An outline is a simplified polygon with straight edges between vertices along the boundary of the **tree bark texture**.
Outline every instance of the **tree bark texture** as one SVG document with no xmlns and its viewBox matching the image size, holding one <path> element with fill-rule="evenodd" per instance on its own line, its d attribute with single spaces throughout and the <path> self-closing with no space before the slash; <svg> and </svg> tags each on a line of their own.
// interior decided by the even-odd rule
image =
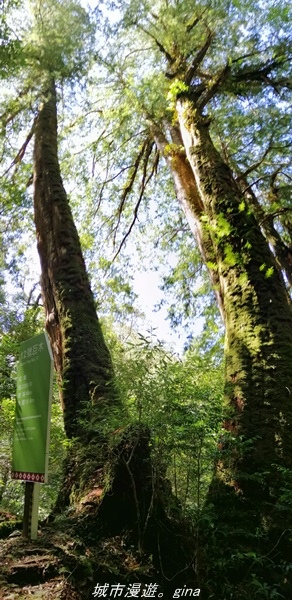
<svg viewBox="0 0 292 600">
<path fill-rule="evenodd" d="M 227 425 L 232 433 L 250 446 L 233 458 L 229 475 L 226 463 L 221 475 L 244 491 L 255 495 L 260 491 L 252 478 L 257 472 L 266 473 L 264 485 L 266 498 L 277 496 L 274 465 L 292 468 L 292 439 L 291 435 L 292 417 L 292 318 L 291 307 L 283 281 L 276 262 L 267 242 L 230 169 L 213 145 L 209 132 L 209 124 L 189 99 L 180 99 L 177 104 L 178 115 L 183 142 L 204 209 L 204 224 L 211 236 L 223 292 L 226 333 L 225 340 L 226 372 L 226 395 L 233 412 L 232 420 Z"/>
<path fill-rule="evenodd" d="M 103 419 L 109 408 L 119 404 L 114 390 L 113 373 L 110 355 L 105 343 L 96 313 L 95 304 L 84 262 L 79 239 L 61 177 L 58 159 L 56 91 L 54 82 L 50 81 L 44 92 L 44 98 L 36 122 L 34 152 L 34 208 L 38 250 L 41 263 L 43 297 L 46 315 L 46 326 L 51 342 L 56 370 L 58 374 L 66 434 L 69 438 L 87 435 L 99 420 Z"/>
<path fill-rule="evenodd" d="M 169 143 L 165 134 L 161 128 L 153 124 L 152 127 L 152 132 L 157 146 L 163 155 L 170 170 L 174 184 L 177 198 L 184 212 L 192 233 L 195 239 L 202 256 L 203 262 L 207 266 L 210 278 L 216 298 L 222 321 L 224 321 L 223 290 L 220 283 L 212 239 L 208 230 L 203 225 L 202 217 L 204 214 L 204 206 L 199 193 L 196 181 L 193 175 L 191 167 L 187 158 L 180 130 L 177 125 L 169 125 L 169 130 L 171 138 L 171 143 Z"/>
<path fill-rule="evenodd" d="M 290 290 L 292 287 L 292 251 L 291 244 L 288 246 L 284 241 L 274 225 L 273 216 L 265 213 L 252 189 L 248 184 L 247 180 L 244 176 L 240 175 L 236 179 L 242 190 L 248 203 L 252 208 L 256 218 L 263 232 L 265 237 L 272 249 L 280 271 L 286 279 Z"/>
<path fill-rule="evenodd" d="M 181 577 L 193 579 L 193 571 L 189 564 L 189 553 L 193 552 L 193 542 L 185 531 L 184 543 L 174 547 L 171 543 L 174 536 L 182 533 L 182 524 L 176 521 L 179 508 L 175 510 L 175 518 L 167 514 L 165 508 L 173 501 L 171 491 L 161 476 L 156 477 L 151 455 L 150 432 L 140 424 L 123 430 L 123 435 L 109 429 L 116 413 L 121 416 L 120 402 L 115 393 L 112 364 L 100 327 L 77 233 L 61 178 L 57 150 L 57 119 L 55 86 L 52 81 L 47 90 L 36 122 L 34 155 L 35 217 L 39 253 L 41 261 L 43 294 L 47 318 L 47 329 L 51 340 L 56 368 L 60 382 L 66 433 L 69 438 L 75 438 L 66 461 L 64 478 L 55 509 L 55 513 L 62 512 L 70 504 L 75 510 L 78 534 L 98 546 L 101 538 L 127 534 L 140 553 L 145 550 L 151 555 L 157 572 L 163 569 L 172 585 L 182 583 Z M 104 423 L 110 435 L 105 436 Z"/>
</svg>

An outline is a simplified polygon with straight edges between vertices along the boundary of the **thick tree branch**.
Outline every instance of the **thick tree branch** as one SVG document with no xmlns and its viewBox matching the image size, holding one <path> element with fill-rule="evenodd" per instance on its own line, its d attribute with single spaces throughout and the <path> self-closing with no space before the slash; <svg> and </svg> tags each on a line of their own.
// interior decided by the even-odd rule
<svg viewBox="0 0 292 600">
<path fill-rule="evenodd" d="M 214 96 L 220 87 L 230 69 L 228 63 L 217 76 L 211 81 L 209 83 L 205 88 L 205 89 L 202 93 L 198 102 L 198 106 L 202 112 L 203 109 Z"/>
<path fill-rule="evenodd" d="M 195 56 L 192 61 L 191 64 L 187 70 L 186 74 L 184 79 L 186 84 L 189 85 L 191 84 L 192 80 L 196 74 L 198 68 L 202 62 L 206 55 L 214 37 L 214 33 L 210 32 L 207 38 L 205 43 Z"/>
<path fill-rule="evenodd" d="M 284 88 L 292 89 L 292 80 L 288 77 L 281 77 L 278 79 L 272 76 L 272 72 L 283 66 L 284 64 L 288 62 L 289 58 L 285 56 L 285 58 L 282 57 L 267 61 L 264 64 L 252 65 L 239 68 L 237 72 L 233 72 L 226 80 L 225 87 L 226 91 L 237 93 L 236 84 L 244 83 L 247 87 L 247 92 L 249 89 L 249 85 L 256 83 L 272 87 L 276 93 L 279 93 L 279 89 Z"/>
<path fill-rule="evenodd" d="M 200 15 L 195 17 L 194 19 L 189 21 L 186 27 L 186 33 L 188 33 L 193 30 L 196 26 L 201 20 L 203 16 L 207 10 L 207 8 L 205 8 Z"/>
<path fill-rule="evenodd" d="M 175 62 L 176 58 L 172 56 L 171 55 L 153 34 L 146 29 L 141 25 L 141 24 L 137 23 L 135 24 L 147 35 L 152 38 L 161 52 L 166 57 L 167 61 L 171 64 Z"/>
</svg>

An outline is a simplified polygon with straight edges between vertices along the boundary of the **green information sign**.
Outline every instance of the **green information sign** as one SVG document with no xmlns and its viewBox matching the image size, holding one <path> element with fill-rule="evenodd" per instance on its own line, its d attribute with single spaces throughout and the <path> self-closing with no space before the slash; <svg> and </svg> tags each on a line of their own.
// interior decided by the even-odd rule
<svg viewBox="0 0 292 600">
<path fill-rule="evenodd" d="M 45 483 L 47 479 L 51 405 L 53 373 L 53 359 L 50 344 L 46 333 L 42 333 L 20 344 L 20 356 L 17 374 L 17 395 L 13 445 L 12 478 L 16 480 Z"/>
</svg>

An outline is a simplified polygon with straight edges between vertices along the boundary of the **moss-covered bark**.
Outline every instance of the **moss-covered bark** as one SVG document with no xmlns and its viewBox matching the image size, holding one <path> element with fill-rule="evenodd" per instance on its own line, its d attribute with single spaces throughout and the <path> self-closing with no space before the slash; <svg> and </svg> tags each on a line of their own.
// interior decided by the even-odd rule
<svg viewBox="0 0 292 600">
<path fill-rule="evenodd" d="M 190 98 L 180 98 L 177 105 L 179 119 L 184 145 L 204 208 L 203 225 L 211 235 L 224 300 L 225 342 L 225 390 L 227 405 L 226 432 L 210 491 L 208 504 L 213 513 L 213 525 L 217 532 L 211 543 L 206 538 L 205 543 L 209 551 L 209 564 L 203 567 L 203 571 L 212 581 L 212 593 L 235 594 L 244 598 L 252 591 L 254 581 L 262 582 L 272 590 L 288 591 L 288 579 L 283 576 L 283 565 L 291 560 L 291 546 L 289 536 L 292 518 L 288 484 L 292 466 L 292 313 L 282 274 L 256 219 L 230 169 L 214 146 L 209 133 L 209 122 L 196 107 Z M 274 567 L 268 566 L 266 556 Z"/>
<path fill-rule="evenodd" d="M 121 535 L 128 539 L 129 545 L 136 547 L 142 564 L 149 565 L 161 583 L 171 576 L 171 585 L 182 581 L 182 576 L 193 578 L 193 571 L 189 561 L 189 552 L 183 548 L 187 542 L 193 550 L 193 545 L 177 517 L 180 508 L 171 509 L 171 492 L 162 478 L 156 477 L 152 463 L 149 432 L 141 425 L 116 432 L 113 426 L 123 411 L 115 390 L 112 363 L 100 327 L 76 229 L 63 185 L 58 160 L 56 94 L 54 82 L 50 82 L 44 94 L 44 99 L 36 121 L 34 157 L 34 196 L 35 220 L 42 271 L 42 283 L 47 329 L 51 340 L 60 386 L 66 433 L 71 440 L 70 450 L 67 458 L 63 483 L 54 512 L 58 515 L 69 505 L 74 509 L 67 518 L 85 544 L 95 550 L 90 552 L 90 570 L 96 574 L 96 581 L 105 576 L 107 581 L 111 581 L 110 569 L 105 568 L 105 574 L 101 574 L 94 555 L 103 540 L 112 540 Z M 178 532 L 182 543 L 173 547 L 172 539 Z M 118 574 L 123 572 L 123 565 L 117 561 Z"/>
<path fill-rule="evenodd" d="M 292 415 L 291 393 L 292 389 L 292 321 L 291 306 L 277 264 L 259 227 L 229 168 L 223 161 L 213 144 L 209 134 L 209 123 L 196 109 L 189 99 L 181 99 L 178 103 L 178 111 L 183 140 L 207 217 L 204 224 L 212 237 L 221 284 L 224 294 L 226 377 L 226 397 L 233 414 L 225 424 L 230 437 L 236 438 L 233 446 L 227 445 L 218 467 L 216 476 L 232 487 L 237 494 L 242 493 L 257 504 L 260 511 L 281 496 L 279 470 L 292 467 L 292 439 L 291 435 Z"/>
<path fill-rule="evenodd" d="M 65 432 L 69 438 L 89 435 L 90 431 L 115 407 L 119 408 L 119 403 L 115 393 L 111 360 L 96 313 L 95 305 L 76 229 L 60 173 L 57 149 L 57 122 L 56 91 L 54 82 L 50 81 L 44 92 L 43 102 L 40 108 L 35 128 L 34 163 L 34 204 L 38 249 L 41 262 L 43 296 L 46 314 L 46 325 L 51 341 L 56 369 L 59 377 L 61 397 L 64 413 Z"/>
<path fill-rule="evenodd" d="M 290 288 L 292 288 L 292 250 L 291 243 L 288 245 L 284 242 L 281 236 L 275 227 L 273 215 L 266 215 L 257 198 L 252 188 L 248 183 L 247 178 L 240 174 L 238 175 L 237 181 L 242 189 L 249 206 L 251 206 L 257 220 L 260 225 L 269 244 L 273 250 L 274 255 L 280 270 L 283 274 L 283 277 L 285 277 Z"/>
<path fill-rule="evenodd" d="M 208 269 L 210 278 L 216 297 L 222 320 L 224 321 L 223 296 L 223 290 L 220 284 L 219 275 L 216 263 L 216 258 L 210 233 L 203 225 L 204 205 L 200 196 L 197 184 L 190 165 L 187 159 L 180 130 L 178 124 L 168 125 L 169 132 L 171 137 L 171 144 L 169 144 L 164 132 L 159 128 L 157 124 L 152 124 L 152 132 L 157 146 L 162 153 L 170 169 L 174 183 L 177 198 L 184 212 L 205 264 Z"/>
</svg>

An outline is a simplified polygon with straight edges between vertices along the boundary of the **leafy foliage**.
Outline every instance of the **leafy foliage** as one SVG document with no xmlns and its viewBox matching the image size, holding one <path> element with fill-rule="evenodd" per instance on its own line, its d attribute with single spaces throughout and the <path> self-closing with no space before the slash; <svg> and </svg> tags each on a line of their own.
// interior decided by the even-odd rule
<svg viewBox="0 0 292 600">
<path fill-rule="evenodd" d="M 217 453 L 218 438 L 222 420 L 222 405 L 223 383 L 222 356 L 217 352 L 207 352 L 203 355 L 198 347 L 190 348 L 181 360 L 171 354 L 158 342 L 139 334 L 122 346 L 117 340 L 112 340 L 112 351 L 115 362 L 118 387 L 124 399 L 132 420 L 148 426 L 151 433 L 152 452 L 156 479 L 160 476 L 168 477 L 176 497 L 185 513 L 191 513 L 194 519 L 197 512 L 202 509 L 212 474 Z"/>
<path fill-rule="evenodd" d="M 26 40 L 24 51 L 26 55 L 27 65 L 32 64 L 35 74 L 38 69 L 40 77 L 49 72 L 57 78 L 66 79 L 80 77 L 88 68 L 86 59 L 92 47 L 94 28 L 86 11 L 75 0 L 51 0 L 45 1 L 31 0 L 30 5 L 32 19 L 30 30 Z"/>
<path fill-rule="evenodd" d="M 166 351 L 161 345 L 136 334 L 130 342 L 121 344 L 112 332 L 108 334 L 116 368 L 117 385 L 127 411 L 127 422 L 145 424 L 152 434 L 153 479 L 164 478 L 169 484 L 184 515 L 191 518 L 198 546 L 198 570 L 210 579 L 204 582 L 210 598 L 281 598 L 292 565 L 276 557 L 288 535 L 272 531 L 273 516 L 277 513 L 283 521 L 291 515 L 290 470 L 277 464 L 272 467 L 279 476 L 279 492 L 276 505 L 253 534 L 248 523 L 237 522 L 232 503 L 216 511 L 207 499 L 215 462 L 224 456 L 218 440 L 221 431 L 223 379 L 221 329 L 200 253 L 186 233 L 187 223 L 175 201 L 171 178 L 163 161 L 173 160 L 185 150 L 175 137 L 177 124 L 176 99 L 189 97 L 198 104 L 218 152 L 231 169 L 242 191 L 241 212 L 253 213 L 272 251 L 288 288 L 291 284 L 291 171 L 288 93 L 291 89 L 289 28 L 291 21 L 291 6 L 283 0 L 256 3 L 220 0 L 220 3 L 162 0 L 154 3 L 130 1 L 113 4 L 108 2 L 90 16 L 73 0 L 32 1 L 24 25 L 16 2 L 7 2 L 1 17 L 3 40 L 0 52 L 0 75 L 5 82 L 1 95 L 1 155 L 2 161 L 1 234 L 3 283 L 0 288 L 2 337 L 0 346 L 2 451 L 0 462 L 2 505 L 18 512 L 21 500 L 7 481 L 15 392 L 15 364 L 19 342 L 40 327 L 38 308 L 23 312 L 24 298 L 17 297 L 9 308 L 4 285 L 8 269 L 20 288 L 24 278 L 21 266 L 27 264 L 25 251 L 33 225 L 29 187 L 32 173 L 30 143 L 34 130 L 34 121 L 45 80 L 52 75 L 57 79 L 60 111 L 60 151 L 63 177 L 70 190 L 70 202 L 80 232 L 99 311 L 112 314 L 116 320 L 137 315 L 131 282 L 134 258 L 143 266 L 145 239 L 150 242 L 152 267 L 165 266 L 171 251 L 175 256 L 175 266 L 166 265 L 163 287 L 172 323 L 188 327 L 190 346 L 181 359 Z M 231 269 L 241 262 L 242 245 L 236 254 L 227 240 L 236 232 L 222 212 L 214 224 L 204 214 L 200 220 L 219 243 L 224 243 L 224 263 Z M 60 412 L 55 403 L 52 437 L 52 469 L 56 484 L 44 491 L 44 512 L 48 511 L 58 489 L 63 448 L 63 435 Z M 194 314 L 204 314 L 206 324 L 199 345 L 193 339 Z M 274 272 L 263 260 L 258 271 L 271 281 Z M 235 538 L 219 519 L 229 511 Z M 254 473 L 250 480 L 255 486 L 266 473 Z M 242 450 L 239 439 L 226 454 Z M 247 507 L 239 497 L 240 513 L 244 516 Z M 220 443 L 237 436 L 224 432 Z M 216 263 L 207 260 L 209 272 L 216 269 Z M 101 28 L 95 41 L 95 18 Z M 164 139 L 159 145 L 157 128 Z M 167 294 L 174 296 L 169 305 Z M 269 384 L 269 374 L 262 380 Z"/>
</svg>

